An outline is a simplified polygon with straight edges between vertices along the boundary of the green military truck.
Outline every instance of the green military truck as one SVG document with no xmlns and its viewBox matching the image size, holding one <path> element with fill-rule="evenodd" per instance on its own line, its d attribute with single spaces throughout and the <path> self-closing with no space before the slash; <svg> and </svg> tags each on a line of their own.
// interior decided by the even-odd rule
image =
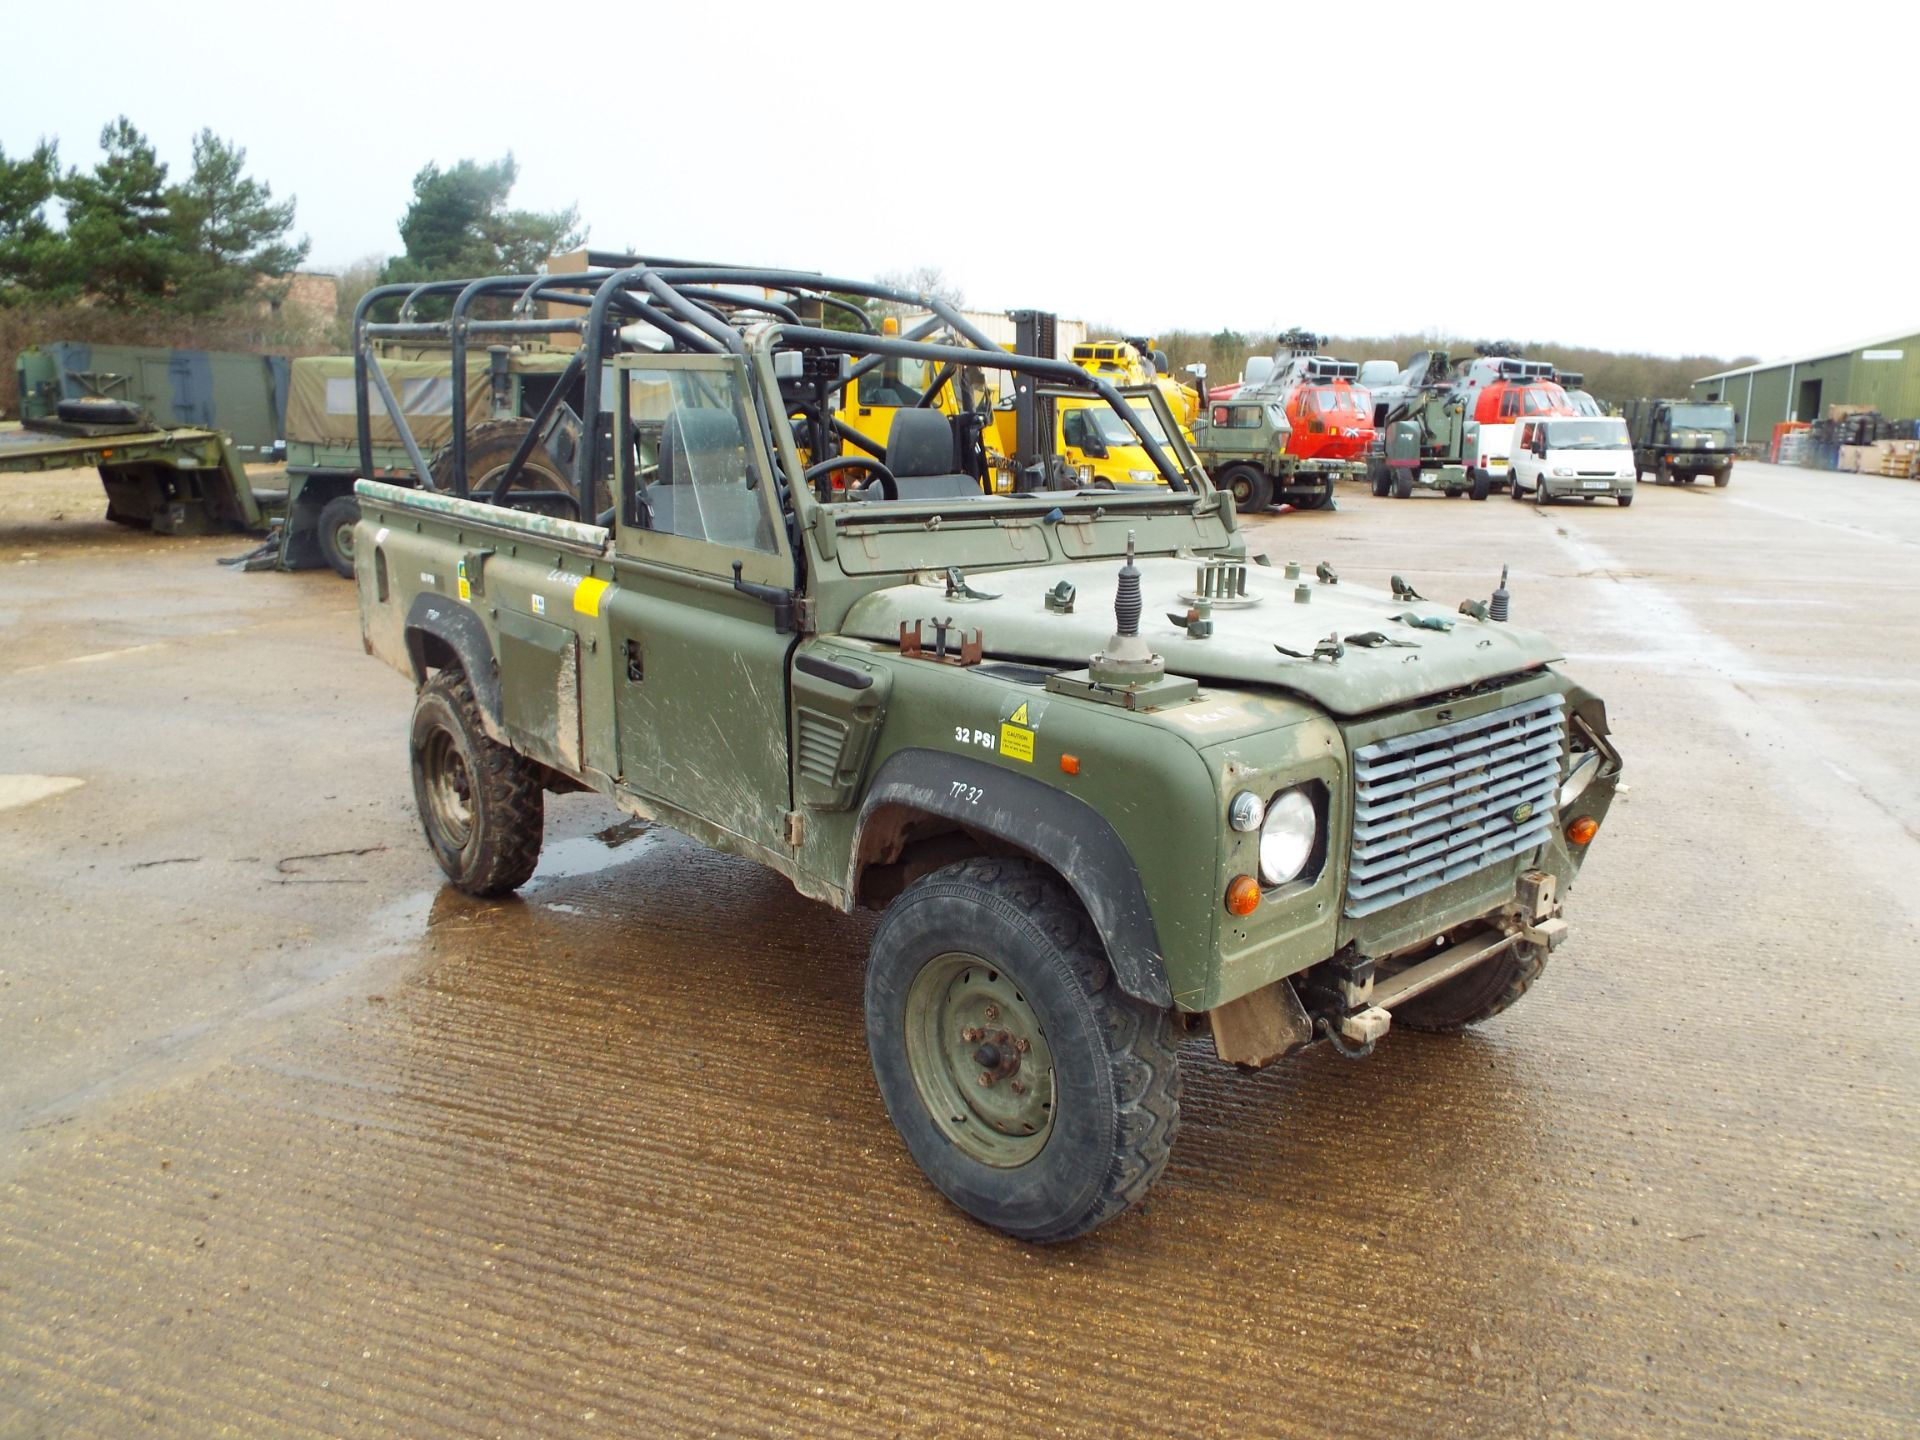
<svg viewBox="0 0 1920 1440">
<path fill-rule="evenodd" d="M 355 363 L 351 355 L 300 358 L 292 361 L 286 429 L 287 515 L 274 559 L 281 568 L 296 569 L 325 564 L 346 578 L 353 578 L 352 536 L 359 514 L 352 487 L 362 473 L 356 407 Z M 530 420 L 569 365 L 570 353 L 496 346 L 466 372 L 466 415 L 477 418 L 469 433 L 468 471 L 475 489 L 485 491 L 493 475 L 504 468 L 531 427 Z M 427 466 L 429 487 L 448 488 L 452 452 L 452 360 L 445 350 L 391 347 L 381 364 Z M 419 484 L 397 427 L 383 408 L 370 416 L 372 464 L 368 477 Z M 524 489 L 515 501 L 523 508 L 564 483 L 562 464 L 541 448 L 530 458 L 529 473 L 541 481 L 540 490 Z"/>
<path fill-rule="evenodd" d="M 865 1032 L 881 1098 L 913 1158 L 950 1201 L 988 1225 L 1035 1242 L 1079 1236 L 1143 1197 L 1166 1163 L 1178 1120 L 1182 1032 L 1205 1024 L 1221 1059 L 1254 1068 L 1318 1042 L 1359 1058 L 1396 1025 L 1451 1032 L 1498 1014 L 1528 990 L 1567 929 L 1560 909 L 1614 794 L 1620 767 L 1601 701 L 1561 673 L 1551 641 L 1505 621 L 1506 590 L 1461 609 L 1342 583 L 1331 567 L 1263 566 L 1157 395 L 1159 435 L 1111 384 L 1069 363 L 1002 352 L 934 298 L 792 272 L 639 266 L 593 274 L 584 331 L 584 433 L 572 475 L 576 495 L 611 501 L 575 520 L 362 479 L 355 553 L 364 645 L 418 688 L 409 741 L 413 789 L 427 843 L 454 885 L 480 896 L 512 891 L 536 873 L 546 792 L 584 791 L 774 870 L 826 905 L 883 909 L 865 966 Z M 860 366 L 882 356 L 1012 372 L 1014 383 L 1097 396 L 1130 427 L 1166 484 L 1134 490 L 984 492 L 951 418 L 932 406 L 901 410 L 879 458 L 835 444 L 834 399 Z M 797 325 L 784 285 L 926 305 L 966 343 L 939 345 Z M 771 299 L 746 300 L 716 287 L 751 283 Z M 721 911 L 714 920 L 736 934 L 752 917 Z"/>
<path fill-rule="evenodd" d="M 1640 398 L 1629 403 L 1626 416 L 1638 475 L 1650 475 L 1660 483 L 1694 483 L 1709 476 L 1717 488 L 1729 485 L 1736 451 L 1736 420 L 1731 404 L 1671 399 Z"/>
</svg>

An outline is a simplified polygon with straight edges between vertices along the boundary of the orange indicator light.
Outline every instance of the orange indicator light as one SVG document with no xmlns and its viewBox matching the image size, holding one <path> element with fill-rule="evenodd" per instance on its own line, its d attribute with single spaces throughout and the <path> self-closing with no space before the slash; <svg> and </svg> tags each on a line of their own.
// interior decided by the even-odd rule
<svg viewBox="0 0 1920 1440">
<path fill-rule="evenodd" d="M 1590 817 L 1583 817 L 1574 820 L 1567 826 L 1566 835 L 1569 842 L 1577 846 L 1583 846 L 1589 843 L 1597 833 L 1599 826 L 1598 821 Z"/>
<path fill-rule="evenodd" d="M 1226 893 L 1226 907 L 1233 914 L 1240 916 L 1251 914 L 1257 907 L 1260 901 L 1260 886 L 1252 876 L 1240 875 L 1231 880 Z"/>
</svg>

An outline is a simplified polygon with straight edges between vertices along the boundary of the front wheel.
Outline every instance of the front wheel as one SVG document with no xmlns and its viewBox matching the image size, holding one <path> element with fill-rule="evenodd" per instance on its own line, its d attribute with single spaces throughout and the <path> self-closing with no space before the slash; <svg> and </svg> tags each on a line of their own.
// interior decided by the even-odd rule
<svg viewBox="0 0 1920 1440">
<path fill-rule="evenodd" d="M 1412 472 L 1404 467 L 1393 472 L 1392 493 L 1396 499 L 1407 499 L 1412 497 L 1414 485 Z"/>
<path fill-rule="evenodd" d="M 1237 513 L 1246 514 L 1264 512 L 1271 505 L 1272 492 L 1271 479 L 1265 472 L 1252 465 L 1241 464 L 1230 467 L 1221 476 L 1221 483 L 1232 495 Z"/>
<path fill-rule="evenodd" d="M 1730 484 L 1731 474 L 1730 469 L 1715 473 L 1714 482 L 1716 488 L 1724 488 Z"/>
<path fill-rule="evenodd" d="M 1468 492 L 1471 500 L 1478 502 L 1488 499 L 1492 486 L 1492 478 L 1490 472 L 1483 470 L 1475 470 L 1472 475 L 1471 485 Z"/>
<path fill-rule="evenodd" d="M 358 502 L 353 495 L 339 495 L 328 501 L 321 509 L 317 523 L 317 543 L 322 556 L 330 567 L 343 578 L 351 580 L 355 575 L 353 545 L 354 529 L 360 517 Z"/>
<path fill-rule="evenodd" d="M 1626 493 L 1616 496 L 1618 505 L 1623 508 L 1629 507 L 1632 503 L 1634 497 L 1632 493 Z"/>
<path fill-rule="evenodd" d="M 529 760 L 487 736 L 471 683 L 462 670 L 442 670 L 419 692 L 410 734 L 411 767 L 416 804 L 426 838 L 448 879 L 459 889 L 479 897 L 512 892 L 532 877 L 543 839 L 544 793 L 539 773 Z"/>
<path fill-rule="evenodd" d="M 1119 989 L 1091 921 L 1072 893 L 1050 870 L 1029 860 L 980 858 L 953 865 L 915 880 L 889 908 L 872 941 L 865 987 L 866 1030 L 872 1064 L 886 1109 L 919 1167 L 946 1197 L 978 1221 L 1021 1239 L 1049 1244 L 1083 1235 L 1143 1197 L 1167 1162 L 1178 1119 L 1179 1077 L 1175 1029 L 1169 1012 L 1135 1001 Z"/>
</svg>

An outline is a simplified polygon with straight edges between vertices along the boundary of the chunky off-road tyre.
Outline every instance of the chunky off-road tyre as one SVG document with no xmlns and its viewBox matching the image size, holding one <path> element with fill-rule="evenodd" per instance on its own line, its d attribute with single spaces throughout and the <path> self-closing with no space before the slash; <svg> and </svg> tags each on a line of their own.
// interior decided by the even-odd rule
<svg viewBox="0 0 1920 1440">
<path fill-rule="evenodd" d="M 1392 483 L 1391 474 L 1384 464 L 1369 463 L 1369 477 L 1372 493 L 1377 498 L 1385 498 L 1389 495 Z"/>
<path fill-rule="evenodd" d="M 1272 502 L 1272 488 L 1271 477 L 1257 467 L 1245 464 L 1229 466 L 1221 475 L 1218 483 L 1233 496 L 1236 512 L 1240 514 L 1257 514 L 1265 511 Z"/>
<path fill-rule="evenodd" d="M 950 866 L 917 879 L 893 902 L 873 937 L 865 988 L 867 1036 L 872 1064 L 886 1108 L 917 1164 L 948 1199 L 979 1221 L 1021 1239 L 1041 1243 L 1066 1241 L 1086 1233 L 1142 1198 L 1165 1166 L 1178 1120 L 1179 1077 L 1176 1032 L 1169 1012 L 1135 1001 L 1120 990 L 1090 919 L 1069 888 L 1048 868 L 1023 859 L 980 858 Z"/>
<path fill-rule="evenodd" d="M 1393 472 L 1392 491 L 1394 498 L 1401 499 L 1411 498 L 1414 486 L 1413 477 L 1409 470 L 1402 468 Z"/>
<path fill-rule="evenodd" d="M 471 895 L 494 896 L 514 891 L 531 877 L 539 859 L 544 828 L 544 793 L 539 773 L 531 762 L 485 735 L 471 683 L 461 670 L 442 670 L 418 693 L 409 740 L 416 807 L 429 845 L 452 884 Z"/>
<path fill-rule="evenodd" d="M 1466 1029 L 1506 1010 L 1524 995 L 1544 969 L 1546 954 L 1536 946 L 1521 943 L 1499 956 L 1392 1008 L 1392 1025 L 1430 1032 L 1449 1033 Z"/>
<path fill-rule="evenodd" d="M 55 410 L 57 418 L 71 423 L 128 425 L 141 423 L 144 415 L 138 406 L 127 402 L 94 395 L 57 400 Z"/>
<path fill-rule="evenodd" d="M 1476 470 L 1472 476 L 1468 497 L 1473 501 L 1485 501 L 1491 493 L 1492 479 L 1490 472 L 1483 470 Z"/>
<path fill-rule="evenodd" d="M 323 559 L 339 576 L 350 580 L 354 578 L 353 532 L 360 515 L 357 499 L 351 495 L 339 495 L 328 501 L 322 508 L 317 520 L 317 543 Z"/>
</svg>

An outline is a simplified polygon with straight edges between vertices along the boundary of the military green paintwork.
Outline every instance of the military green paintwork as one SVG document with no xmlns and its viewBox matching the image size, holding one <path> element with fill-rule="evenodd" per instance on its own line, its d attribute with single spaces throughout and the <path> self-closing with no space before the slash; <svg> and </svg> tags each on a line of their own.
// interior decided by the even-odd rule
<svg viewBox="0 0 1920 1440">
<path fill-rule="evenodd" d="M 256 493 L 242 462 L 224 433 L 196 428 L 121 427 L 43 422 L 0 425 L 0 473 L 26 473 L 75 468 L 96 468 L 108 498 L 110 518 L 151 528 L 155 533 L 185 535 L 263 530 L 282 497 Z"/>
<path fill-rule="evenodd" d="M 1250 606 L 1215 605 L 1213 634 L 1198 640 L 1170 621 L 1208 558 L 1246 559 L 1232 504 L 1201 477 L 1195 493 L 1045 494 L 889 504 L 819 502 L 799 480 L 802 466 L 785 426 L 774 426 L 775 455 L 750 444 L 762 504 L 778 509 L 775 470 L 787 476 L 792 528 L 778 523 L 771 553 L 732 549 L 624 524 L 606 530 L 362 480 L 357 583 L 368 650 L 409 672 L 406 619 L 419 597 L 431 612 L 471 609 L 497 657 L 501 691 L 494 736 L 626 808 L 779 870 L 802 892 L 848 910 L 862 900 L 862 799 L 889 757 L 926 751 L 973 762 L 981 796 L 1012 775 L 1057 789 L 1090 806 L 1119 836 L 1143 886 L 1174 1005 L 1201 1012 L 1323 961 L 1345 946 L 1381 956 L 1500 909 L 1523 869 L 1547 868 L 1566 886 L 1579 866 L 1557 834 L 1540 849 L 1358 920 L 1343 914 L 1355 747 L 1555 692 L 1604 736 L 1604 711 L 1552 667 L 1558 650 L 1537 633 L 1315 575 L 1315 555 L 1248 566 Z M 1230 878 L 1257 872 L 1257 836 L 1228 828 L 1225 807 L 1241 788 L 1263 795 L 1313 780 L 1326 787 L 1328 856 L 1317 877 L 1268 890 L 1254 914 L 1237 918 L 1222 903 Z M 1112 633 L 1115 573 L 1133 537 L 1147 602 L 1142 631 L 1173 674 L 1198 682 L 1190 697 L 1131 708 L 1084 697 L 1085 666 Z M 900 624 L 951 619 L 958 633 L 980 631 L 987 664 L 954 665 L 902 654 Z M 622 357 L 615 365 L 750 371 L 774 415 L 783 412 L 763 339 L 747 361 L 719 356 Z M 748 583 L 794 585 L 790 533 L 803 548 L 800 634 L 779 634 L 767 603 L 733 589 L 735 562 Z M 1291 659 L 1277 646 L 1311 655 L 1318 640 L 1385 633 L 1404 645 L 1345 644 L 1337 661 Z M 827 659 L 873 681 L 861 689 L 806 673 L 799 657 Z M 807 741 L 822 725 L 847 736 L 825 769 Z M 1582 812 L 1603 815 L 1612 775 L 1594 783 Z M 1070 614 L 1047 602 L 1063 579 L 1076 590 Z M 1402 616 L 1452 618 L 1447 631 L 1411 625 Z"/>
</svg>

